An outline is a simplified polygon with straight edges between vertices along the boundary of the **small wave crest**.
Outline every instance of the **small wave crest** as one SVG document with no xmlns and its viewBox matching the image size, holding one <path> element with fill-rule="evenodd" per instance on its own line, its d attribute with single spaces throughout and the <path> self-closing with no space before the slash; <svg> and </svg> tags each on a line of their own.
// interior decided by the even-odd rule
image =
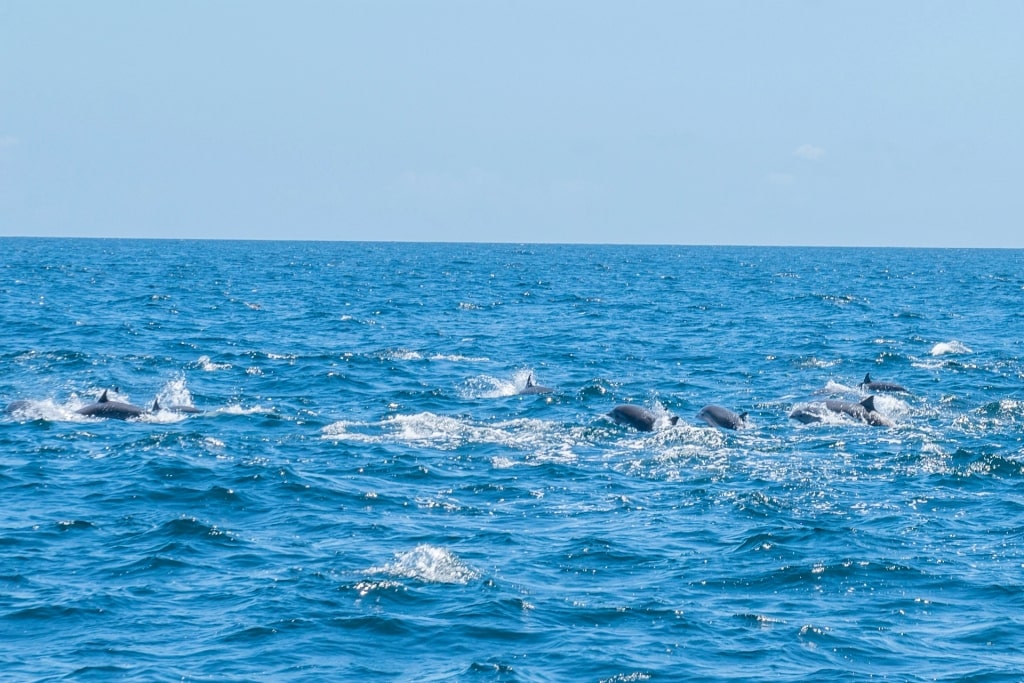
<svg viewBox="0 0 1024 683">
<path fill-rule="evenodd" d="M 276 412 L 271 408 L 260 406 L 245 407 L 238 404 L 232 404 L 219 409 L 213 412 L 230 415 L 245 415 L 264 414 L 271 415 Z"/>
<path fill-rule="evenodd" d="M 505 380 L 486 375 L 468 378 L 457 390 L 460 397 L 468 400 L 506 397 L 516 395 L 520 390 L 514 380 Z M 522 385 L 525 386 L 525 378 Z"/>
<path fill-rule="evenodd" d="M 832 360 L 826 360 L 812 356 L 801 361 L 799 366 L 803 368 L 820 369 L 826 369 L 837 366 L 840 361 L 834 359 Z"/>
<path fill-rule="evenodd" d="M 459 354 L 442 354 L 438 353 L 430 356 L 431 361 L 464 362 L 471 362 L 475 363 L 480 362 L 488 362 L 489 358 L 481 356 L 467 356 Z"/>
<path fill-rule="evenodd" d="M 380 353 L 379 356 L 382 360 L 389 361 L 418 361 L 423 360 L 423 356 L 420 352 L 408 349 L 399 348 L 397 349 L 389 349 Z"/>
<path fill-rule="evenodd" d="M 974 351 L 959 341 L 953 340 L 954 341 L 936 343 L 930 350 L 930 355 L 935 356 L 940 356 L 954 354 L 969 354 Z"/>
<path fill-rule="evenodd" d="M 651 679 L 652 675 L 645 672 L 634 672 L 626 674 L 617 674 L 609 678 L 604 679 L 600 679 L 599 683 L 637 683 L 643 681 L 647 681 Z"/>
<path fill-rule="evenodd" d="M 378 567 L 371 567 L 369 574 L 383 574 L 395 577 L 417 580 L 426 583 L 453 584 L 466 584 L 480 575 L 453 553 L 443 548 L 427 544 L 422 544 L 409 551 L 397 553 L 393 561 Z"/>
<path fill-rule="evenodd" d="M 213 362 L 209 356 L 203 354 L 195 363 L 196 367 L 206 372 L 213 372 L 221 370 L 227 370 L 232 368 L 231 363 L 219 363 Z"/>
</svg>

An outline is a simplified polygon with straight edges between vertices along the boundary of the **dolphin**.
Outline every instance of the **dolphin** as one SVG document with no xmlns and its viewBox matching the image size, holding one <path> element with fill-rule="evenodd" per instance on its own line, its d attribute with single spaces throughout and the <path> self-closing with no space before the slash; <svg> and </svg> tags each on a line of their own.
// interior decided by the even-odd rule
<svg viewBox="0 0 1024 683">
<path fill-rule="evenodd" d="M 125 420 L 130 418 L 137 417 L 145 413 L 145 409 L 139 407 L 134 405 L 122 402 L 110 400 L 106 389 L 97 402 L 84 407 L 76 411 L 79 414 L 87 416 Z"/>
<path fill-rule="evenodd" d="M 707 405 L 698 412 L 697 417 L 707 423 L 708 425 L 724 429 L 730 429 L 734 430 L 745 427 L 747 423 L 748 412 L 744 412 L 738 415 L 732 411 L 723 407 L 716 405 Z"/>
<path fill-rule="evenodd" d="M 638 430 L 647 432 L 654 431 L 658 417 L 641 407 L 633 405 L 619 405 L 612 409 L 608 414 L 611 419 L 618 424 L 628 425 Z M 678 416 L 673 416 L 669 418 L 670 424 L 675 425 L 679 420 Z"/>
<path fill-rule="evenodd" d="M 174 404 L 167 406 L 160 406 L 158 399 L 155 398 L 150 412 L 155 413 L 159 412 L 162 410 L 170 412 L 190 414 L 198 414 L 202 412 L 200 409 L 190 405 L 184 405 Z"/>
<path fill-rule="evenodd" d="M 868 372 L 860 386 L 861 390 L 876 392 L 908 392 L 907 388 L 899 384 L 881 381 L 872 381 L 870 374 Z"/>
<path fill-rule="evenodd" d="M 4 413 L 8 414 L 12 414 L 16 412 L 23 412 L 32 406 L 32 402 L 27 400 L 17 400 L 8 404 L 4 409 Z"/>
<path fill-rule="evenodd" d="M 518 393 L 522 395 L 541 394 L 552 393 L 553 389 L 545 386 L 539 385 L 534 382 L 533 374 L 530 373 L 523 389 Z"/>
<path fill-rule="evenodd" d="M 790 418 L 805 424 L 823 421 L 824 415 L 823 411 L 838 414 L 844 414 L 857 420 L 875 426 L 893 427 L 893 422 L 877 411 L 874 404 L 874 394 L 857 403 L 835 400 L 829 400 L 812 404 L 808 407 L 797 409 L 790 413 Z"/>
</svg>

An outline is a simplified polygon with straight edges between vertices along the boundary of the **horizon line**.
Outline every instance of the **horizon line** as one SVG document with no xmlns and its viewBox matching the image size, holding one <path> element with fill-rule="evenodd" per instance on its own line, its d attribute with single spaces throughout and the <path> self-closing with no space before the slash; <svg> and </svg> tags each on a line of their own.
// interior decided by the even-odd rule
<svg viewBox="0 0 1024 683">
<path fill-rule="evenodd" d="M 261 237 L 180 237 L 69 235 L 0 235 L 0 239 L 79 240 L 122 240 L 182 242 L 186 241 L 205 242 L 256 242 L 279 243 L 341 243 L 374 244 L 453 244 L 470 245 L 577 246 L 640 247 L 712 248 L 819 249 L 896 249 L 949 250 L 1022 250 L 1024 247 L 1002 246 L 950 246 L 822 244 L 757 244 L 723 243 L 595 242 L 549 241 L 540 242 L 508 240 L 476 240 L 466 241 L 439 239 L 432 240 L 382 239 L 307 238 L 299 237 L 286 239 Z"/>
</svg>

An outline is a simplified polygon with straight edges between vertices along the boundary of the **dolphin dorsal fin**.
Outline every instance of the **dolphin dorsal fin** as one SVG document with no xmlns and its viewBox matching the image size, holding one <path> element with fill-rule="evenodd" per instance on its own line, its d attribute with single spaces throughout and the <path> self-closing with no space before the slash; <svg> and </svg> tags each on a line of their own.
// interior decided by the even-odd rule
<svg viewBox="0 0 1024 683">
<path fill-rule="evenodd" d="M 871 412 L 875 412 L 874 399 L 874 394 L 866 398 L 859 404 L 864 407 L 867 411 Z"/>
<path fill-rule="evenodd" d="M 155 398 L 151 410 L 151 412 L 159 412 L 160 410 L 160 406 L 158 400 L 158 398 Z"/>
<path fill-rule="evenodd" d="M 871 383 L 871 378 L 870 373 L 867 373 L 864 378 L 862 385 L 866 385 Z"/>
<path fill-rule="evenodd" d="M 97 402 L 100 403 L 104 403 L 109 402 L 108 393 L 105 389 L 101 396 L 98 400 Z"/>
<path fill-rule="evenodd" d="M 526 383 L 526 387 L 531 387 L 535 386 L 535 385 L 532 372 L 528 376 Z"/>
<path fill-rule="evenodd" d="M 747 421 L 748 417 L 748 411 L 743 411 L 739 416 L 740 421 L 745 422 Z"/>
</svg>

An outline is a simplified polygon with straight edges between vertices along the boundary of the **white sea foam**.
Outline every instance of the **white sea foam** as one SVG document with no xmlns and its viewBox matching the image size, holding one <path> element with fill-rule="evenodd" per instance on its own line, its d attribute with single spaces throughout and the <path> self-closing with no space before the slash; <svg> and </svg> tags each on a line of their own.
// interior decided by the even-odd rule
<svg viewBox="0 0 1024 683">
<path fill-rule="evenodd" d="M 361 597 L 365 597 L 371 592 L 377 590 L 391 590 L 405 588 L 399 581 L 384 580 L 382 581 L 361 581 L 356 583 L 354 587 Z"/>
<path fill-rule="evenodd" d="M 528 369 L 520 369 L 513 373 L 512 380 L 516 388 L 516 393 L 522 392 L 526 387 L 531 378 L 533 378 L 534 382 L 540 384 L 536 381 L 537 379 L 534 370 L 526 368 Z"/>
<path fill-rule="evenodd" d="M 475 357 L 456 354 L 435 354 L 430 356 L 431 361 L 465 362 L 487 362 L 490 360 L 486 357 Z"/>
<path fill-rule="evenodd" d="M 409 551 L 396 553 L 395 560 L 379 567 L 371 567 L 369 574 L 385 574 L 390 576 L 417 580 L 427 583 L 454 584 L 465 584 L 479 576 L 478 572 L 469 567 L 453 553 L 443 548 L 426 544 L 422 544 Z"/>
<path fill-rule="evenodd" d="M 531 376 L 536 380 L 536 375 L 532 369 L 521 369 L 514 372 L 510 379 L 503 379 L 487 375 L 481 375 L 467 379 L 457 390 L 461 398 L 472 400 L 479 399 L 499 398 L 518 395 L 525 389 Z M 478 359 L 482 361 L 487 359 Z"/>
<path fill-rule="evenodd" d="M 161 410 L 157 412 L 146 412 L 136 418 L 138 421 L 153 424 L 170 424 L 180 422 L 188 418 L 187 414 L 165 410 Z"/>
<path fill-rule="evenodd" d="M 381 356 L 384 360 L 395 361 L 417 361 L 423 359 L 423 355 L 417 351 L 406 349 L 393 349 L 382 352 Z"/>
<path fill-rule="evenodd" d="M 875 407 L 878 412 L 896 421 L 901 417 L 908 415 L 912 410 L 910 404 L 897 395 L 882 393 L 873 394 Z"/>
<path fill-rule="evenodd" d="M 566 431 L 564 427 L 551 422 L 534 419 L 523 418 L 483 425 L 464 419 L 427 413 L 406 416 L 399 415 L 390 420 L 399 441 L 451 450 L 466 444 L 489 444 L 505 446 L 528 452 L 533 459 L 562 461 L 576 459 L 572 447 L 582 440 L 582 427 L 572 428 Z"/>
<path fill-rule="evenodd" d="M 935 356 L 939 356 L 953 354 L 969 354 L 973 351 L 964 344 L 958 341 L 955 340 L 947 342 L 940 342 L 935 344 L 930 351 L 930 355 Z"/>
<path fill-rule="evenodd" d="M 49 421 L 86 421 L 94 419 L 75 412 L 89 403 L 73 396 L 68 403 L 63 404 L 57 403 L 51 399 L 37 400 L 22 400 L 15 409 L 10 412 L 10 418 L 16 421 L 42 420 Z"/>
<path fill-rule="evenodd" d="M 802 367 L 809 368 L 827 369 L 837 365 L 840 361 L 836 360 L 830 360 L 820 359 L 816 357 L 812 357 L 804 360 L 801 364 Z"/>
<path fill-rule="evenodd" d="M 627 674 L 616 674 L 616 675 L 606 679 L 600 679 L 599 683 L 636 683 L 649 680 L 653 677 L 645 672 L 634 672 Z"/>
<path fill-rule="evenodd" d="M 221 370 L 231 369 L 232 365 L 229 363 L 214 363 L 209 356 L 203 355 L 196 362 L 196 366 L 206 372 L 211 372 Z"/>
<path fill-rule="evenodd" d="M 1024 412 L 1024 402 L 1013 399 L 1001 399 L 999 402 L 999 408 L 1001 412 L 1013 414 L 1019 414 Z"/>
<path fill-rule="evenodd" d="M 322 438 L 326 440 L 343 441 L 366 444 L 382 443 L 383 439 L 379 432 L 375 433 L 366 433 L 359 431 L 353 431 L 362 428 L 366 429 L 367 425 L 350 421 L 342 420 L 333 423 L 323 428 L 322 433 Z"/>
<path fill-rule="evenodd" d="M 232 415 L 272 414 L 274 411 L 272 408 L 259 406 L 254 406 L 247 408 L 237 404 L 232 404 L 219 409 L 215 412 Z"/>
<path fill-rule="evenodd" d="M 651 454 L 656 458 L 675 458 L 681 451 L 690 454 L 703 454 L 720 449 L 726 442 L 729 437 L 721 430 L 703 425 L 698 426 L 680 421 L 676 425 L 637 435 L 632 438 L 619 440 L 614 448 L 604 447 L 605 458 L 613 461 L 623 456 L 634 457 L 639 454 L 646 457 Z"/>
<path fill-rule="evenodd" d="M 576 460 L 575 447 L 587 443 L 587 428 L 583 426 L 568 428 L 554 422 L 525 418 L 514 419 L 490 424 L 480 424 L 466 418 L 424 412 L 415 414 L 390 416 L 377 425 L 341 420 L 324 427 L 321 433 L 323 439 L 356 443 L 396 443 L 451 451 L 466 445 L 498 445 L 527 453 L 524 461 L 532 464 L 546 462 L 563 462 Z M 491 461 L 496 468 L 510 467 L 516 462 L 506 454 Z"/>
<path fill-rule="evenodd" d="M 480 375 L 466 380 L 457 390 L 460 397 L 468 400 L 506 397 L 516 395 L 520 391 L 514 380 L 504 380 L 488 375 Z M 525 387 L 525 379 L 523 383 Z"/>
<path fill-rule="evenodd" d="M 830 394 L 843 394 L 854 393 L 857 389 L 833 380 L 829 380 L 823 389 L 817 393 Z"/>
<path fill-rule="evenodd" d="M 193 406 L 193 398 L 191 392 L 188 390 L 184 376 L 179 376 L 168 381 L 157 393 L 156 399 L 161 406 L 184 406 L 189 407 Z"/>
</svg>

